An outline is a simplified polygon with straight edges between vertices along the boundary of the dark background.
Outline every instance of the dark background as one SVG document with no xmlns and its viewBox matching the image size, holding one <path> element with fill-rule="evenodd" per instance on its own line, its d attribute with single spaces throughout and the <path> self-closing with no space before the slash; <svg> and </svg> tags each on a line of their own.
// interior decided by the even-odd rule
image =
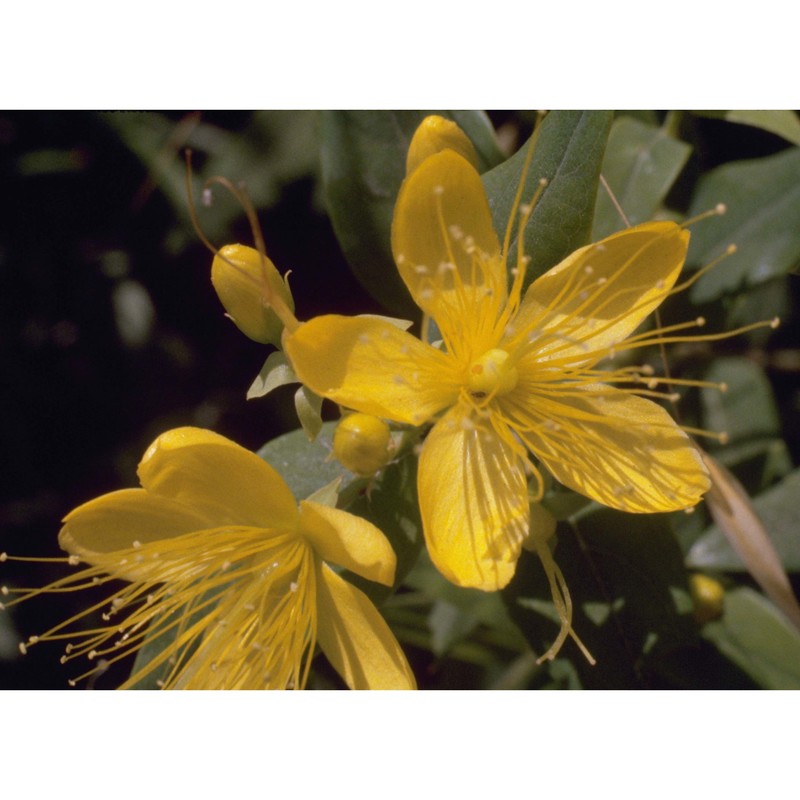
<svg viewBox="0 0 800 800">
<path fill-rule="evenodd" d="M 280 432 L 296 427 L 289 386 L 268 399 L 247 401 L 244 395 L 270 350 L 243 336 L 226 317 L 210 282 L 211 255 L 149 174 L 147 164 L 123 142 L 106 114 L 85 112 L 0 113 L 0 269 L 2 273 L 0 450 L 4 465 L 0 493 L 0 550 L 14 555 L 59 556 L 56 538 L 61 518 L 77 505 L 107 491 L 137 484 L 135 468 L 145 449 L 160 432 L 179 425 L 207 426 L 254 450 Z M 278 188 L 260 220 L 270 256 L 282 271 L 292 268 L 292 287 L 301 318 L 336 309 L 354 313 L 379 309 L 350 275 L 317 197 L 315 153 L 300 154 L 309 164 L 287 184 L 272 178 Z M 0 688 L 65 688 L 68 669 L 59 665 L 60 645 L 44 643 L 20 658 L 16 643 L 77 611 L 87 600 L 80 597 L 37 598 L 0 614 Z M 0 570 L 0 584 L 38 587 L 64 571 L 61 566 L 5 563 Z M 252 114 L 211 112 L 201 117 L 202 127 L 252 139 Z M 253 244 L 245 219 L 220 196 L 221 216 L 231 216 L 219 245 L 233 241 Z M 178 127 L 187 114 L 153 115 Z M 216 204 L 200 214 L 215 226 Z M 195 150 L 195 168 L 204 168 L 204 152 Z M 166 153 L 179 167 L 181 157 L 176 146 Z M 289 142 L 272 143 L 284 159 Z M 231 180 L 259 178 L 248 174 L 228 174 Z M 98 685 L 114 685 L 118 676 L 108 675 Z"/>
</svg>

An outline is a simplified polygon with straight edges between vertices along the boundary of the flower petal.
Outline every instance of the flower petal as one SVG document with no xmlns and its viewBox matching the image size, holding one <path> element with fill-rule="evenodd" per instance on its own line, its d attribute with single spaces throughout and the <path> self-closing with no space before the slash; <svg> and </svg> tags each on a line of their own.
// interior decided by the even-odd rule
<svg viewBox="0 0 800 800">
<path fill-rule="evenodd" d="M 317 641 L 328 659 L 351 689 L 416 689 L 415 679 L 401 648 L 385 621 L 366 595 L 340 577 L 324 564 L 319 564 L 317 574 Z"/>
<path fill-rule="evenodd" d="M 130 580 L 141 575 L 141 568 L 120 563 L 120 557 L 115 554 L 143 545 L 197 531 L 207 526 L 204 516 L 185 505 L 168 498 L 152 495 L 142 489 L 125 489 L 103 495 L 76 508 L 65 517 L 59 536 L 59 544 L 67 552 L 78 556 L 85 562 L 108 569 L 110 574 Z"/>
<path fill-rule="evenodd" d="M 316 552 L 325 561 L 340 565 L 367 579 L 389 586 L 393 584 L 396 565 L 396 556 L 388 540 L 380 530 L 368 521 L 348 512 L 311 501 L 301 501 L 299 530 L 309 541 Z"/>
<path fill-rule="evenodd" d="M 329 315 L 315 318 L 303 324 L 293 333 L 284 337 L 285 350 L 299 379 L 317 393 L 349 408 L 400 422 L 419 425 L 453 401 L 459 390 L 451 360 L 447 355 L 381 319 L 369 317 L 349 317 Z"/>
<path fill-rule="evenodd" d="M 487 316 L 486 323 L 492 325 L 506 298 L 507 278 L 487 199 L 479 174 L 470 163 L 454 151 L 448 149 L 426 158 L 405 180 L 398 195 L 392 226 L 392 250 L 401 275 L 416 303 L 437 322 L 446 338 L 448 334 L 464 336 L 464 323 L 485 322 L 474 318 L 479 314 Z"/>
<path fill-rule="evenodd" d="M 435 425 L 424 444 L 419 463 L 418 492 L 425 536 L 431 559 L 447 578 L 458 585 L 491 591 L 504 587 L 514 574 L 522 543 L 528 532 L 529 504 L 522 460 L 515 452 L 509 436 L 508 442 L 486 427 L 479 427 L 467 417 L 464 409 L 458 405 Z"/>
<path fill-rule="evenodd" d="M 513 326 L 512 341 L 533 336 L 541 341 L 543 350 L 551 356 L 563 357 L 607 349 L 630 335 L 663 300 L 676 281 L 684 263 L 690 234 L 672 222 L 650 222 L 614 234 L 601 241 L 578 250 L 539 278 L 529 287 Z"/>
<path fill-rule="evenodd" d="M 185 427 L 172 430 L 158 437 L 147 450 L 138 469 L 141 484 L 148 492 L 177 501 L 204 516 L 206 523 L 201 527 L 215 527 L 227 524 L 294 530 L 298 519 L 297 503 L 282 477 L 268 464 L 252 452 L 220 435 L 204 429 Z"/>
<path fill-rule="evenodd" d="M 694 506 L 709 487 L 709 477 L 698 450 L 665 410 L 653 402 L 613 387 L 598 384 L 559 392 L 545 393 L 534 388 L 503 398 L 509 417 L 516 421 L 518 434 L 558 481 L 569 487 L 608 506 L 630 512 L 654 512 L 678 510 Z"/>
</svg>

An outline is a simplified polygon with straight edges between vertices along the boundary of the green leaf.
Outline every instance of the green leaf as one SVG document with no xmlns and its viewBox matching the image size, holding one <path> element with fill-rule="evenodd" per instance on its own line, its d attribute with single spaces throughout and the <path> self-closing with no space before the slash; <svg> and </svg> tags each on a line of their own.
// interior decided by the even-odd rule
<svg viewBox="0 0 800 800">
<path fill-rule="evenodd" d="M 389 310 L 413 319 L 418 316 L 418 311 L 399 275 L 391 253 L 390 228 L 396 197 L 405 175 L 406 154 L 413 134 L 421 121 L 430 113 L 436 113 L 455 121 L 471 139 L 477 151 L 483 170 L 500 163 L 502 156 L 487 117 L 482 112 L 364 111 L 322 111 L 321 129 L 322 139 L 321 159 L 323 184 L 329 213 L 337 238 L 354 273 L 366 290 Z"/>
<path fill-rule="evenodd" d="M 150 175 L 145 188 L 131 201 L 135 205 L 143 204 L 152 188 L 160 191 L 171 205 L 174 216 L 180 221 L 169 240 L 169 246 L 178 251 L 196 239 L 189 213 L 187 198 L 185 165 L 180 153 L 185 145 L 202 156 L 202 166 L 196 166 L 201 159 L 196 159 L 192 183 L 193 199 L 198 203 L 205 180 L 213 176 L 223 176 L 235 182 L 245 181 L 248 195 L 257 209 L 270 207 L 279 199 L 283 186 L 300 177 L 315 174 L 318 168 L 317 111 L 259 111 L 252 114 L 241 131 L 232 132 L 205 122 L 200 113 L 188 113 L 178 121 L 159 113 L 117 112 L 99 114 L 100 118 L 142 162 Z M 218 187 L 214 192 L 214 203 L 210 210 L 199 209 L 203 230 L 212 242 L 221 245 L 230 234 L 233 222 L 244 216 L 241 206 Z"/>
<path fill-rule="evenodd" d="M 800 572 L 800 538 L 797 533 L 800 528 L 800 507 L 797 502 L 800 491 L 800 469 L 794 471 L 776 486 L 754 498 L 753 505 L 764 525 L 785 569 L 791 572 Z M 745 566 L 718 526 L 712 524 L 691 549 L 687 557 L 687 565 L 693 569 L 739 572 L 745 571 Z"/>
<path fill-rule="evenodd" d="M 439 600 L 434 603 L 428 618 L 428 622 L 431 633 L 431 648 L 434 655 L 441 657 L 455 644 L 464 639 L 478 626 L 479 620 L 475 615 L 467 613 L 454 604 Z"/>
<path fill-rule="evenodd" d="M 281 386 L 300 382 L 282 351 L 275 351 L 270 354 L 247 392 L 247 399 L 253 399 L 263 396 Z"/>
<path fill-rule="evenodd" d="M 333 433 L 337 422 L 324 422 L 314 442 L 310 441 L 303 430 L 299 429 L 275 438 L 263 446 L 257 454 L 279 472 L 297 499 L 304 499 L 326 486 L 336 479 L 344 475 L 342 489 L 357 478 L 343 467 L 339 462 L 331 459 Z"/>
<path fill-rule="evenodd" d="M 800 689 L 800 635 L 766 598 L 748 587 L 741 587 L 726 593 L 724 616 L 718 621 L 710 622 L 703 628 L 702 635 L 716 646 L 721 652 L 755 680 L 762 687 L 768 689 Z"/>
<path fill-rule="evenodd" d="M 723 119 L 730 122 L 756 127 L 777 135 L 796 145 L 800 145 L 800 121 L 795 111 L 785 110 L 730 110 L 728 111 L 696 111 L 692 113 L 701 116 Z"/>
<path fill-rule="evenodd" d="M 697 639 L 681 551 L 669 527 L 669 515 L 631 515 L 600 507 L 558 526 L 554 557 L 566 580 L 573 601 L 573 629 L 598 662 L 590 666 L 571 639 L 566 641 L 558 658 L 571 660 L 586 688 L 640 688 L 658 685 L 659 659 Z M 538 557 L 523 551 L 514 580 L 502 593 L 512 616 L 536 653 L 541 654 L 551 645 L 560 629 L 548 582 Z"/>
<path fill-rule="evenodd" d="M 776 318 L 786 319 L 792 314 L 793 294 L 791 285 L 794 275 L 782 275 L 772 280 L 750 287 L 726 300 L 724 329 L 729 330 Z M 768 329 L 764 329 L 750 334 L 755 345 L 762 337 L 765 341 L 772 332 Z"/>
<path fill-rule="evenodd" d="M 406 579 L 406 585 L 421 593 L 434 605 L 427 621 L 431 632 L 431 649 L 439 655 L 461 642 L 468 632 L 481 625 L 492 631 L 495 643 L 510 651 L 519 651 L 525 648 L 525 642 L 516 625 L 511 619 L 499 593 L 460 587 L 447 580 L 436 568 L 423 549 L 415 566 Z M 441 607 L 433 616 L 433 608 Z"/>
<path fill-rule="evenodd" d="M 721 357 L 714 360 L 704 377 L 707 381 L 728 386 L 725 392 L 708 387 L 702 390 L 703 427 L 709 430 L 728 433 L 729 441 L 733 443 L 760 437 L 773 437 L 780 433 L 780 419 L 770 383 L 762 369 L 750 359 L 739 357 Z"/>
<path fill-rule="evenodd" d="M 416 489 L 417 459 L 408 455 L 387 466 L 371 484 L 368 490 L 359 493 L 347 507 L 348 511 L 369 520 L 380 529 L 389 540 L 397 557 L 394 588 L 399 586 L 416 563 L 424 543 Z M 347 578 L 377 602 L 382 602 L 393 590 L 362 579 L 348 573 Z"/>
<path fill-rule="evenodd" d="M 705 220 L 692 227 L 687 264 L 697 266 L 705 264 L 724 253 L 729 244 L 736 244 L 737 251 L 699 279 L 691 291 L 692 300 L 697 303 L 712 301 L 745 285 L 754 286 L 789 272 L 800 262 L 800 148 L 794 147 L 769 157 L 726 164 L 710 172 L 700 180 L 689 211 L 689 217 L 714 208 L 719 202 L 727 205 L 726 215 Z"/>
<path fill-rule="evenodd" d="M 532 198 L 541 178 L 546 178 L 549 182 L 538 201 L 525 230 L 524 252 L 532 258 L 527 270 L 526 282 L 530 282 L 578 248 L 589 242 L 601 165 L 612 119 L 611 111 L 553 111 L 547 115 L 541 124 L 531 166 L 527 174 L 522 198 L 525 202 Z M 502 241 L 522 175 L 527 149 L 527 144 L 511 158 L 483 176 L 496 230 Z M 518 236 L 516 231 L 509 249 L 509 267 L 515 265 Z"/>
<path fill-rule="evenodd" d="M 691 147 L 684 142 L 672 138 L 664 128 L 646 124 L 630 117 L 620 117 L 613 122 L 602 166 L 602 174 L 622 208 L 630 224 L 634 225 L 650 220 L 659 208 L 690 155 Z M 626 227 L 605 187 L 599 186 L 591 240 L 596 241 Z"/>
</svg>

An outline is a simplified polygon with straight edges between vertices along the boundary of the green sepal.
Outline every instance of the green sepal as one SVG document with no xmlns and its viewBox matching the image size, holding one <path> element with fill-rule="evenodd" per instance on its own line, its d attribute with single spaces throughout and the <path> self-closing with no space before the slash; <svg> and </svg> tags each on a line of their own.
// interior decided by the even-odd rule
<svg viewBox="0 0 800 800">
<path fill-rule="evenodd" d="M 294 398 L 295 406 L 298 418 L 305 433 L 309 440 L 313 442 L 321 430 L 323 422 L 321 415 L 321 409 L 323 398 L 315 393 L 303 384 L 296 392 Z"/>
<path fill-rule="evenodd" d="M 274 351 L 267 358 L 258 375 L 251 385 L 247 392 L 247 399 L 252 399 L 264 396 L 273 390 L 281 386 L 300 382 L 282 351 Z"/>
</svg>

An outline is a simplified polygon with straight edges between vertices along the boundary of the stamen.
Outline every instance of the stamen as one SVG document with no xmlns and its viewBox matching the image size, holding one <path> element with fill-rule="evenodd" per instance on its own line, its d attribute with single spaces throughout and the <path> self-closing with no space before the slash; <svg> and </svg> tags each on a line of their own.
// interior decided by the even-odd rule
<svg viewBox="0 0 800 800">
<path fill-rule="evenodd" d="M 725 214 L 727 210 L 727 206 L 723 203 L 718 203 L 715 207 L 681 223 L 681 227 L 685 228 L 710 217 L 717 216 L 721 216 Z"/>
</svg>

